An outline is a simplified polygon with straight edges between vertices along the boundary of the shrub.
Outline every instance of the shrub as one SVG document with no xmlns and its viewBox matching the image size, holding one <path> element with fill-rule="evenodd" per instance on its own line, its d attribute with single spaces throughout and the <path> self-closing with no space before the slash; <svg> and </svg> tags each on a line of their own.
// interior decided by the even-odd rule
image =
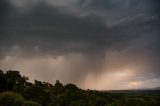
<svg viewBox="0 0 160 106">
<path fill-rule="evenodd" d="M 24 106 L 41 106 L 41 105 L 35 102 L 31 101 L 26 101 Z"/>
<path fill-rule="evenodd" d="M 1 93 L 0 96 L 0 106 L 23 106 L 25 102 L 25 99 L 20 95 L 16 93 L 10 92 L 3 92 L 5 93 Z"/>
</svg>

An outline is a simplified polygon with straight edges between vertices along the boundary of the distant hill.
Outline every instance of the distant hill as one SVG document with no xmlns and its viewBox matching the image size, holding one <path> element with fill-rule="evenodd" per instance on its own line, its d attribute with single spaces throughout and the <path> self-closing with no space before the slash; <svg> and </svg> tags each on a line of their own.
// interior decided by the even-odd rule
<svg viewBox="0 0 160 106">
<path fill-rule="evenodd" d="M 160 87 L 154 87 L 156 88 L 152 88 L 149 90 L 160 90 Z"/>
</svg>

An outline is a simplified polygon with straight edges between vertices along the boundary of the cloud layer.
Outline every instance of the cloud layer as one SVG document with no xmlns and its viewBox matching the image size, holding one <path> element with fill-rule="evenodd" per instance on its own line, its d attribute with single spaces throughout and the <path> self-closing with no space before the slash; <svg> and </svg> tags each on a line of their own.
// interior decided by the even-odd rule
<svg viewBox="0 0 160 106">
<path fill-rule="evenodd" d="M 159 36 L 160 32 L 159 29 L 160 25 L 159 2 L 158 0 L 106 0 L 32 0 L 0 0 L 0 6 L 1 12 L 0 21 L 0 67 L 5 70 L 10 69 L 18 70 L 27 75 L 31 76 L 31 80 L 37 79 L 53 82 L 58 79 L 65 83 L 71 82 L 75 83 L 84 88 L 111 89 L 140 88 L 153 87 L 159 86 L 159 69 L 160 55 L 159 57 L 160 49 Z M 118 73 L 127 74 L 126 76 L 122 76 L 115 78 Z M 149 83 L 152 82 L 151 86 L 145 83 Z M 114 82 L 111 85 L 108 81 Z M 120 80 L 121 84 L 117 85 Z M 128 73 L 132 73 L 132 75 L 128 75 Z M 97 81 L 97 85 L 93 83 Z M 119 86 L 115 87 L 115 85 Z"/>
</svg>

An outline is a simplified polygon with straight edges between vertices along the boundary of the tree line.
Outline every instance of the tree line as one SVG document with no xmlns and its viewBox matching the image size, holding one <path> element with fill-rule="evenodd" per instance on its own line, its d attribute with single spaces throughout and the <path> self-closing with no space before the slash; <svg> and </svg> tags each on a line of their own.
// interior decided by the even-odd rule
<svg viewBox="0 0 160 106">
<path fill-rule="evenodd" d="M 25 76 L 22 76 L 19 71 L 7 71 L 5 72 L 0 70 L 0 106 L 160 106 L 160 96 L 139 95 L 135 94 L 129 95 L 131 94 L 117 93 L 111 93 L 103 91 L 91 90 L 84 90 L 77 87 L 77 86 L 73 84 L 69 84 L 63 85 L 58 79 L 54 85 L 47 82 L 44 82 L 36 80 L 35 79 L 34 83 L 29 82 L 29 78 Z"/>
</svg>

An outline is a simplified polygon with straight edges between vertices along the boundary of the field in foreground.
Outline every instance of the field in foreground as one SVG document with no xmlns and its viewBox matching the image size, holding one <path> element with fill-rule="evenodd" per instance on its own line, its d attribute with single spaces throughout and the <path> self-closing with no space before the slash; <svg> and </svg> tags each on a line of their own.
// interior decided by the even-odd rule
<svg viewBox="0 0 160 106">
<path fill-rule="evenodd" d="M 38 81 L 36 79 L 34 83 L 30 83 L 28 80 L 28 77 L 23 76 L 22 77 L 18 71 L 8 71 L 4 73 L 3 71 L 0 71 L 0 106 L 160 106 L 160 90 L 134 90 L 108 91 L 84 90 L 83 90 L 79 88 L 75 85 L 74 84 L 70 84 L 64 85 L 57 80 L 55 84 L 55 85 L 50 84 L 50 83 Z"/>
</svg>

